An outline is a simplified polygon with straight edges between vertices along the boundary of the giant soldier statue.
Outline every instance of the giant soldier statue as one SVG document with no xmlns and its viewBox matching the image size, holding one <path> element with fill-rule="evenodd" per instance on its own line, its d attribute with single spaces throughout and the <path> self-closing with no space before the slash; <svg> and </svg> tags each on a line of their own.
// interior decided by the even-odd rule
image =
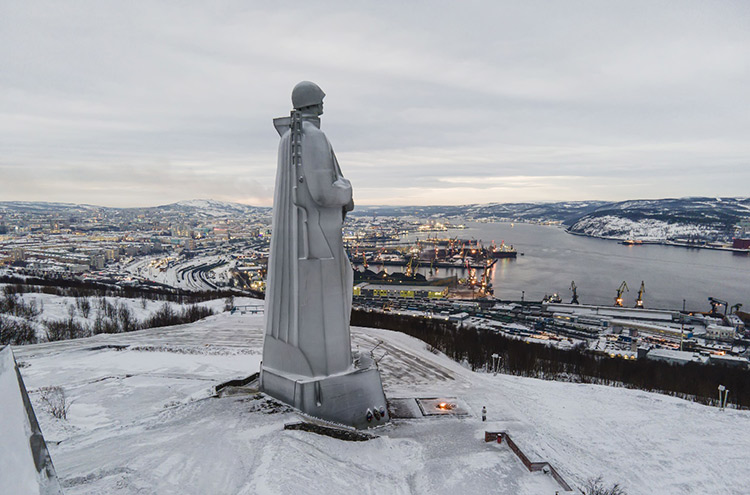
<svg viewBox="0 0 750 495">
<path fill-rule="evenodd" d="M 370 356 L 352 354 L 349 323 L 351 311 L 353 272 L 342 243 L 342 226 L 347 212 L 353 210 L 352 185 L 342 174 L 330 143 L 320 128 L 320 116 L 323 112 L 323 92 L 314 82 L 302 81 L 292 91 L 293 110 L 290 117 L 274 118 L 274 124 L 281 137 L 274 200 L 271 248 L 269 257 L 265 307 L 265 336 L 260 380 L 263 391 L 313 416 L 357 427 L 366 427 L 387 421 L 384 396 L 378 371 Z"/>
</svg>

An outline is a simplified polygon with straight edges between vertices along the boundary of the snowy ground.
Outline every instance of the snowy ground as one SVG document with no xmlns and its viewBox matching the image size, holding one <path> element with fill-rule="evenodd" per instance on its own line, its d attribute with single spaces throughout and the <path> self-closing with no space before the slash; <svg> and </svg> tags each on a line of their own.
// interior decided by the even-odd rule
<svg viewBox="0 0 750 495">
<path fill-rule="evenodd" d="M 66 494 L 101 493 L 275 494 L 332 493 L 443 494 L 472 493 L 553 494 L 561 488 L 547 475 L 528 472 L 506 446 L 483 442 L 484 430 L 506 430 L 532 460 L 549 460 L 570 484 L 581 485 L 586 479 L 602 475 L 606 481 L 622 483 L 629 494 L 747 494 L 746 470 L 750 459 L 750 412 L 723 411 L 652 393 L 592 385 L 551 382 L 518 377 L 473 373 L 444 356 L 430 353 L 423 342 L 395 332 L 353 328 L 353 344 L 367 351 L 383 340 L 375 355 L 387 354 L 380 364 L 388 397 L 458 397 L 472 413 L 466 418 L 437 417 L 398 421 L 374 431 L 380 438 L 366 442 L 346 442 L 299 431 L 283 431 L 283 424 L 300 419 L 294 411 L 279 411 L 262 396 L 210 397 L 213 386 L 225 380 L 246 376 L 258 370 L 262 343 L 262 316 L 223 313 L 193 324 L 14 348 L 58 473 Z M 73 401 L 67 421 L 54 419 L 39 403 L 38 387 L 61 385 Z M 478 414 L 486 404 L 489 420 L 483 424 Z"/>
</svg>

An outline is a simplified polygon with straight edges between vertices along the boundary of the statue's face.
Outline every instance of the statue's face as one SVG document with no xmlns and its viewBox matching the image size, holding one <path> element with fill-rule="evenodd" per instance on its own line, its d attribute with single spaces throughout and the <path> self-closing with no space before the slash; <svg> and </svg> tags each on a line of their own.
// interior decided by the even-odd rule
<svg viewBox="0 0 750 495">
<path fill-rule="evenodd" d="M 306 107 L 301 110 L 304 114 L 309 115 L 319 116 L 323 114 L 323 104 L 322 102 L 316 105 Z"/>
</svg>

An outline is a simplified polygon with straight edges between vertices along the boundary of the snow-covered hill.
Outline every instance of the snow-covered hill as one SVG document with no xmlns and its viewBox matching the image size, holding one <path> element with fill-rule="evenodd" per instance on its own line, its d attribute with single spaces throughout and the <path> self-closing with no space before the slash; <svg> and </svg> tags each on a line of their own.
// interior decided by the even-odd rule
<svg viewBox="0 0 750 495">
<path fill-rule="evenodd" d="M 207 199 L 199 199 L 183 201 L 165 205 L 149 207 L 121 208 L 106 207 L 65 203 L 41 202 L 24 202 L 20 201 L 0 202 L 0 211 L 37 214 L 41 215 L 66 214 L 76 213 L 81 214 L 103 211 L 122 214 L 126 213 L 137 214 L 155 212 L 163 214 L 186 214 L 198 217 L 212 218 L 235 217 L 241 215 L 268 214 L 272 210 L 268 207 L 260 207 L 236 203 L 219 201 Z"/>
<path fill-rule="evenodd" d="M 420 218 L 449 217 L 458 217 L 474 219 L 510 219 L 522 221 L 562 222 L 569 223 L 589 212 L 609 203 L 602 201 L 582 201 L 578 202 L 549 202 L 527 203 L 501 203 L 475 204 L 455 206 L 358 206 L 351 214 L 355 216 L 370 216 L 374 215 L 385 216 L 412 216 Z"/>
<path fill-rule="evenodd" d="M 569 228 L 571 232 L 594 236 L 618 238 L 622 239 L 663 240 L 694 238 L 702 239 L 727 238 L 733 234 L 735 225 L 741 220 L 750 218 L 750 198 L 702 198 L 692 198 L 627 201 L 603 205 L 577 219 Z"/>
<path fill-rule="evenodd" d="M 706 226 L 686 223 L 674 223 L 653 219 L 646 219 L 634 220 L 613 215 L 605 215 L 594 217 L 587 216 L 578 221 L 570 228 L 571 232 L 597 237 L 621 239 L 631 239 L 655 241 L 661 241 L 680 238 L 698 238 L 703 239 L 715 237 L 722 232 L 717 229 Z"/>
<path fill-rule="evenodd" d="M 551 221 L 564 223 L 572 233 L 594 236 L 626 239 L 663 240 L 688 237 L 696 237 L 701 239 L 726 238 L 731 237 L 738 222 L 743 219 L 750 219 L 750 198 L 718 198 L 696 197 L 691 198 L 644 200 L 633 200 L 618 202 L 592 201 L 535 203 L 498 203 L 455 206 L 385 207 L 360 207 L 352 214 L 364 216 L 379 215 L 384 216 L 448 217 L 457 216 L 475 219 L 507 219 L 521 221 Z"/>
<path fill-rule="evenodd" d="M 218 218 L 244 216 L 254 214 L 270 213 L 271 208 L 265 207 L 259 207 L 235 203 L 206 199 L 182 201 L 176 203 L 154 207 L 162 213 L 171 212 L 177 212 L 194 215 L 200 217 L 211 217 Z"/>
<path fill-rule="evenodd" d="M 52 213 L 75 213 L 90 212 L 106 208 L 103 207 L 83 204 L 66 203 L 46 202 L 5 201 L 0 201 L 0 212 L 19 212 L 47 214 Z"/>
<path fill-rule="evenodd" d="M 561 488 L 545 473 L 529 473 L 505 445 L 483 442 L 484 430 L 507 430 L 532 460 L 547 459 L 571 483 L 579 486 L 587 479 L 602 475 L 607 482 L 620 482 L 629 494 L 747 494 L 746 468 L 750 459 L 750 411 L 720 410 L 642 391 L 471 372 L 443 355 L 431 353 L 421 341 L 390 331 L 353 328 L 353 345 L 367 351 L 383 340 L 376 353 L 388 352 L 379 364 L 388 397 L 455 397 L 465 403 L 471 415 L 464 418 L 440 417 L 398 421 L 374 431 L 379 438 L 365 442 L 345 442 L 305 432 L 283 430 L 283 425 L 300 419 L 300 415 L 257 394 L 212 397 L 213 385 L 258 371 L 262 344 L 262 316 L 223 313 L 192 324 L 14 348 L 66 495 L 89 493 L 271 494 L 342 493 L 434 494 L 483 493 L 552 495 Z M 39 388 L 61 385 L 72 402 L 67 420 L 54 419 L 40 402 Z M 479 419 L 482 406 L 488 407 L 488 422 Z"/>
</svg>

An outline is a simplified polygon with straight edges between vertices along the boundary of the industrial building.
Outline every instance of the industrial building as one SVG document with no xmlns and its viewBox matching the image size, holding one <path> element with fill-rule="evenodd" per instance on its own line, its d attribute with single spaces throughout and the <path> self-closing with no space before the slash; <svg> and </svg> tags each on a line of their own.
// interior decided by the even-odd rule
<svg viewBox="0 0 750 495">
<path fill-rule="evenodd" d="M 733 340 L 735 336 L 735 328 L 731 326 L 711 325 L 706 326 L 706 337 L 715 339 L 720 340 Z"/>
<path fill-rule="evenodd" d="M 354 296 L 376 297 L 387 298 L 408 298 L 439 299 L 446 298 L 448 294 L 448 287 L 444 286 L 411 285 L 389 284 L 375 284 L 364 282 L 355 286 L 353 292 Z"/>
</svg>

